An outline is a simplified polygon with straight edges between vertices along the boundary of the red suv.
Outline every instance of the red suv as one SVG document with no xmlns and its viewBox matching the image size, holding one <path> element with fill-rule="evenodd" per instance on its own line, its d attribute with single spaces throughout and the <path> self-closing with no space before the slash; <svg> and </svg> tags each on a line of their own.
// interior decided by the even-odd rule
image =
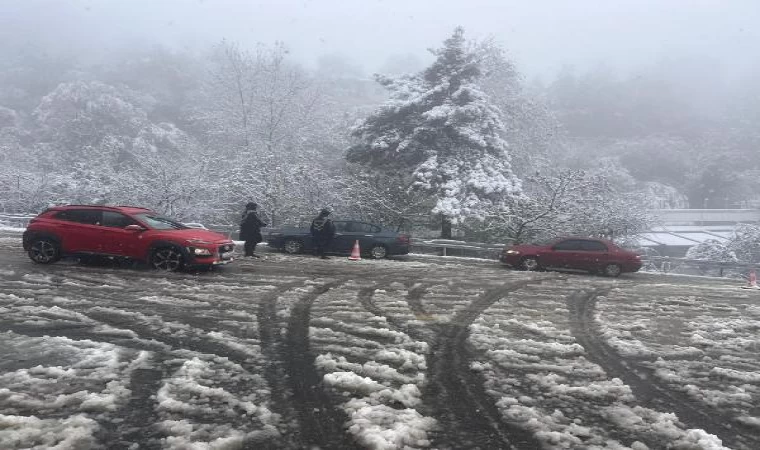
<svg viewBox="0 0 760 450">
<path fill-rule="evenodd" d="M 23 245 L 32 261 L 42 264 L 50 264 L 68 255 L 100 255 L 127 258 L 142 261 L 157 269 L 175 271 L 187 266 L 212 266 L 231 262 L 234 244 L 231 240 L 220 234 L 206 230 L 188 227 L 175 221 L 162 217 L 149 209 L 125 206 L 90 206 L 71 205 L 50 208 L 31 220 L 23 236 Z"/>
<path fill-rule="evenodd" d="M 580 270 L 603 274 L 614 278 L 625 272 L 636 272 L 642 267 L 641 256 L 636 253 L 620 248 L 610 241 L 598 239 L 582 238 L 564 238 L 547 245 L 518 245 L 506 247 L 503 251 L 500 258 L 501 262 L 518 269 L 527 270 L 538 270 L 547 268 Z"/>
</svg>

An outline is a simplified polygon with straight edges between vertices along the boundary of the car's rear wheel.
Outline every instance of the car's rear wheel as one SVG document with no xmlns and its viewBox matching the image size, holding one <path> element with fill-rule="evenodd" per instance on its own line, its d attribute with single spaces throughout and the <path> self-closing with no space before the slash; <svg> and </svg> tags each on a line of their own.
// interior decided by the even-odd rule
<svg viewBox="0 0 760 450">
<path fill-rule="evenodd" d="M 289 254 L 298 254 L 302 252 L 304 247 L 302 242 L 296 239 L 287 239 L 284 243 L 284 251 Z"/>
<path fill-rule="evenodd" d="M 60 249 L 57 243 L 47 238 L 39 238 L 32 241 L 28 251 L 28 255 L 33 262 L 40 264 L 50 264 L 55 262 L 60 259 Z"/>
<path fill-rule="evenodd" d="M 387 257 L 387 252 L 388 254 L 386 247 L 382 245 L 375 245 L 371 248 L 370 252 L 370 256 L 374 259 L 382 259 Z"/>
<path fill-rule="evenodd" d="M 610 277 L 618 277 L 622 272 L 622 268 L 620 265 L 616 264 L 609 264 L 604 267 L 603 272 L 604 275 Z"/>
<path fill-rule="evenodd" d="M 520 268 L 527 271 L 536 271 L 541 268 L 537 258 L 533 257 L 526 257 L 521 260 L 520 264 Z"/>
<path fill-rule="evenodd" d="M 172 247 L 162 247 L 153 251 L 150 261 L 150 265 L 153 269 L 174 272 L 180 270 L 184 267 L 184 257 L 179 249 Z"/>
</svg>

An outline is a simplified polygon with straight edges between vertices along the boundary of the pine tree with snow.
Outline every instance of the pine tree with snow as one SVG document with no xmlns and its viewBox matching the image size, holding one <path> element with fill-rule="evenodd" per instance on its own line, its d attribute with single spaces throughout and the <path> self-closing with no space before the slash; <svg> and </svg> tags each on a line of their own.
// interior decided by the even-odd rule
<svg viewBox="0 0 760 450">
<path fill-rule="evenodd" d="M 521 194 L 521 182 L 512 171 L 506 142 L 501 137 L 504 128 L 498 107 L 493 105 L 477 84 L 481 76 L 482 54 L 475 49 L 468 48 L 463 28 L 457 28 L 441 49 L 432 51 L 437 58 L 432 65 L 420 73 L 396 78 L 377 76 L 377 81 L 390 92 L 390 100 L 353 128 L 352 135 L 360 141 L 350 149 L 347 155 L 348 161 L 361 163 L 373 169 L 407 174 L 410 189 L 421 191 L 435 198 L 435 203 L 431 212 L 443 218 L 443 237 L 450 237 L 450 226 L 469 218 L 483 219 L 488 211 L 508 209 L 510 199 Z"/>
</svg>

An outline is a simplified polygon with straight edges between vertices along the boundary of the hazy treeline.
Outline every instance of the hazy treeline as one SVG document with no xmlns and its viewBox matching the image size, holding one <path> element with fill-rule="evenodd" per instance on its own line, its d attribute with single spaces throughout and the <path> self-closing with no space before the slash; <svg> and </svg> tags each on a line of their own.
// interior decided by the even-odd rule
<svg viewBox="0 0 760 450">
<path fill-rule="evenodd" d="M 275 225 L 309 216 L 326 204 L 342 216 L 376 220 L 392 226 L 401 222 L 438 224 L 430 197 L 409 188 L 409 180 L 347 161 L 344 155 L 358 140 L 352 126 L 370 116 L 388 97 L 383 86 L 345 57 L 325 56 L 314 69 L 304 67 L 290 57 L 285 42 L 245 48 L 231 42 L 221 42 L 200 52 L 178 52 L 162 48 L 134 49 L 83 61 L 43 51 L 33 45 L 0 47 L 0 212 L 34 212 L 54 203 L 104 203 L 145 205 L 180 218 L 213 223 L 234 223 L 242 205 L 251 199 L 260 203 L 268 220 Z M 504 50 L 491 42 L 466 44 L 477 55 L 481 74 L 473 80 L 504 124 L 498 131 L 510 169 L 521 185 L 520 197 L 499 213 L 458 221 L 457 229 L 481 240 L 515 237 L 521 240 L 564 231 L 600 233 L 613 228 L 618 234 L 634 232 L 649 223 L 643 211 L 650 207 L 731 207 L 757 205 L 760 168 L 760 86 L 754 72 L 728 81 L 712 75 L 709 61 L 666 61 L 622 75 L 601 68 L 581 71 L 565 68 L 548 82 L 526 80 Z M 391 74 L 418 73 L 430 65 L 416 59 L 399 56 L 385 64 Z"/>
</svg>

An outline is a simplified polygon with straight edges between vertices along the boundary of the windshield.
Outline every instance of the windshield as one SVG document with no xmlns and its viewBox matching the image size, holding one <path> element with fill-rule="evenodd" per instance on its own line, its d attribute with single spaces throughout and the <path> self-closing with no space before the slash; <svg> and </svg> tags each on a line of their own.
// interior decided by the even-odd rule
<svg viewBox="0 0 760 450">
<path fill-rule="evenodd" d="M 180 223 L 170 219 L 156 215 L 147 213 L 143 213 L 135 215 L 136 218 L 153 229 L 162 230 L 181 229 L 185 229 L 190 228 Z"/>
</svg>

